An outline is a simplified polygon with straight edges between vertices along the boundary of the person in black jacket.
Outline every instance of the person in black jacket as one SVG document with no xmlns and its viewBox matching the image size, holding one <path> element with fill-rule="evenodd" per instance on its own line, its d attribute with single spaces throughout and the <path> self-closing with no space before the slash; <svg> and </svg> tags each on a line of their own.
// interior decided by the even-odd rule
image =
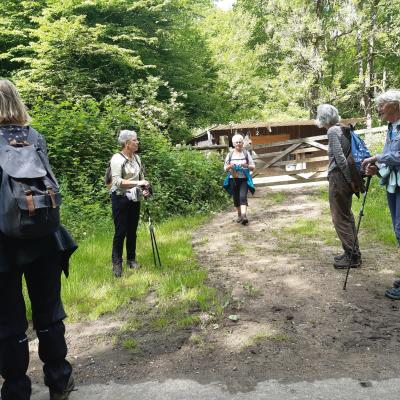
<svg viewBox="0 0 400 400">
<path fill-rule="evenodd" d="M 33 239 L 22 239 L 7 236 L 0 231 L 0 373 L 4 380 L 1 390 L 1 400 L 29 400 L 31 395 L 31 382 L 27 374 L 29 359 L 28 340 L 26 334 L 28 324 L 22 290 L 22 275 L 25 279 L 32 308 L 32 320 L 39 342 L 39 357 L 43 361 L 44 381 L 49 388 L 51 400 L 66 400 L 74 386 L 71 364 L 66 360 L 67 350 L 63 320 L 66 316 L 60 296 L 61 286 L 61 275 L 63 271 L 68 277 L 68 265 L 71 254 L 76 250 L 77 246 L 64 227 L 60 225 L 56 231 L 46 236 Z M 0 80 L 0 134 L 9 144 L 27 141 L 29 129 L 27 125 L 29 116 L 15 86 L 9 80 Z M 46 143 L 43 137 L 38 134 L 39 138 L 37 146 L 47 155 Z M 0 179 L 3 173 L 0 167 Z"/>
</svg>

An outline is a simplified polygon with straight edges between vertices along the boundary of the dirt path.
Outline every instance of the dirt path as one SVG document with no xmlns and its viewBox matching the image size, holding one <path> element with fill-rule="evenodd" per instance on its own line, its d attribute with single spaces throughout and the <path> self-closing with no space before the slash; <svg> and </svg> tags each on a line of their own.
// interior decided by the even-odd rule
<svg viewBox="0 0 400 400">
<path fill-rule="evenodd" d="M 195 233 L 193 243 L 201 264 L 209 270 L 209 285 L 219 288 L 227 296 L 224 318 L 215 321 L 212 315 L 202 314 L 200 326 L 193 330 L 186 329 L 169 336 L 165 333 L 139 333 L 140 352 L 133 353 L 114 345 L 113 338 L 122 323 L 123 314 L 89 324 L 69 324 L 68 331 L 71 358 L 74 364 L 78 383 L 137 382 L 175 378 L 193 379 L 200 383 L 214 382 L 232 392 L 253 390 L 259 382 L 269 379 L 278 379 L 291 382 L 335 378 L 353 378 L 361 381 L 378 380 L 399 376 L 400 368 L 400 302 L 390 301 L 383 296 L 384 289 L 391 284 L 395 273 L 400 271 L 397 252 L 374 243 L 368 245 L 361 240 L 364 262 L 361 269 L 352 270 L 347 291 L 342 290 L 344 272 L 334 270 L 331 263 L 332 255 L 340 251 L 331 226 L 325 203 L 317 199 L 318 188 L 284 191 L 280 196 L 266 189 L 258 190 L 256 198 L 250 200 L 250 224 L 246 227 L 234 222 L 234 213 L 230 211 L 219 214 Z M 40 366 L 32 346 L 32 372 L 36 381 L 41 381 Z M 307 235 L 301 235 L 289 229 L 304 224 Z M 237 322 L 228 319 L 228 315 L 237 315 Z"/>
</svg>

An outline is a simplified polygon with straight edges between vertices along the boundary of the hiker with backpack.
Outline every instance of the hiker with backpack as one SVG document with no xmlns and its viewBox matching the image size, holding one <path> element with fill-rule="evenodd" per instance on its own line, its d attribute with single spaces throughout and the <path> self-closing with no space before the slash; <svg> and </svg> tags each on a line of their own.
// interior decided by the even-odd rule
<svg viewBox="0 0 400 400">
<path fill-rule="evenodd" d="M 252 181 L 251 174 L 254 170 L 255 166 L 254 162 L 249 152 L 243 148 L 244 142 L 243 135 L 237 134 L 232 137 L 233 148 L 235 149 L 226 155 L 224 170 L 228 172 L 228 174 L 224 182 L 224 188 L 232 195 L 234 204 L 237 211 L 237 217 L 236 222 L 246 225 L 248 224 L 247 209 L 248 204 L 247 197 L 248 191 L 254 194 L 255 189 Z"/>
<path fill-rule="evenodd" d="M 327 129 L 329 166 L 328 167 L 329 195 L 329 201 L 333 224 L 340 240 L 344 251 L 343 253 L 334 257 L 334 268 L 339 269 L 345 269 L 349 266 L 353 268 L 361 266 L 361 253 L 359 247 L 354 218 L 351 208 L 352 204 L 352 195 L 360 190 L 356 185 L 352 178 L 352 172 L 347 159 L 347 155 L 351 152 L 351 138 L 345 134 L 345 127 L 340 124 L 340 117 L 337 109 L 333 106 L 329 104 L 321 104 L 317 109 L 316 125 Z"/>
<path fill-rule="evenodd" d="M 144 173 L 142 164 L 140 158 L 136 153 L 139 147 L 139 143 L 136 132 L 132 130 L 123 130 L 119 133 L 118 142 L 121 147 L 120 151 L 112 156 L 110 163 L 111 185 L 110 191 L 111 195 L 112 212 L 115 229 L 112 248 L 112 268 L 114 276 L 118 278 L 122 276 L 123 252 L 124 240 L 126 239 L 126 263 L 128 268 L 134 269 L 138 269 L 140 266 L 136 259 L 136 247 L 137 231 L 140 214 L 140 199 L 149 197 L 151 193 L 150 183 L 144 179 Z"/>
<path fill-rule="evenodd" d="M 1 390 L 1 400 L 29 400 L 31 395 L 31 381 L 27 374 L 29 359 L 28 339 L 26 335 L 28 324 L 22 287 L 22 277 L 24 276 L 31 304 L 33 325 L 39 341 L 39 356 L 43 363 L 44 382 L 49 388 L 51 400 L 66 400 L 74 386 L 71 364 L 66 360 L 67 350 L 63 320 L 66 316 L 61 299 L 61 274 L 68 276 L 69 259 L 77 246 L 59 220 L 59 207 L 61 200 L 58 184 L 49 164 L 45 139 L 28 124 L 30 118 L 15 86 L 9 80 L 0 80 L 0 373 L 4 380 Z"/>
<path fill-rule="evenodd" d="M 381 153 L 368 158 L 363 161 L 362 167 L 368 175 L 374 175 L 378 174 L 381 178 L 381 184 L 386 187 L 387 199 L 392 221 L 394 231 L 399 248 L 400 246 L 400 90 L 390 90 L 376 97 L 377 110 L 381 119 L 388 122 L 388 127 L 385 145 Z M 386 290 L 385 295 L 391 299 L 400 300 L 400 279 L 394 281 L 393 288 Z"/>
</svg>

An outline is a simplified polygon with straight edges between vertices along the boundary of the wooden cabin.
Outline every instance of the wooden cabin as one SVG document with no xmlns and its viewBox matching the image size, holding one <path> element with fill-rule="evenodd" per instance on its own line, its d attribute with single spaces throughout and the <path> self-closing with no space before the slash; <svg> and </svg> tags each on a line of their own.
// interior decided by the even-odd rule
<svg viewBox="0 0 400 400">
<path fill-rule="evenodd" d="M 253 122 L 214 126 L 208 130 L 203 132 L 189 140 L 188 144 L 195 146 L 202 145 L 227 145 L 232 147 L 232 136 L 238 133 L 251 139 L 252 145 L 265 144 L 276 142 L 322 135 L 326 133 L 326 129 L 317 127 L 314 120 L 298 120 L 296 121 L 276 122 L 272 123 L 264 122 Z M 363 118 L 344 119 L 341 123 L 350 124 L 363 123 Z M 227 137 L 227 142 L 223 139 Z"/>
<path fill-rule="evenodd" d="M 232 147 L 232 137 L 236 134 L 241 134 L 245 139 L 245 147 L 251 151 L 256 164 L 257 176 L 262 177 L 270 177 L 285 176 L 276 183 L 293 183 L 319 181 L 325 180 L 328 161 L 326 129 L 316 127 L 314 120 L 299 120 L 293 121 L 269 123 L 265 122 L 253 122 L 215 126 L 193 138 L 187 143 L 199 148 L 205 147 L 210 148 Z M 365 122 L 363 118 L 341 120 L 343 124 L 359 125 Z"/>
</svg>

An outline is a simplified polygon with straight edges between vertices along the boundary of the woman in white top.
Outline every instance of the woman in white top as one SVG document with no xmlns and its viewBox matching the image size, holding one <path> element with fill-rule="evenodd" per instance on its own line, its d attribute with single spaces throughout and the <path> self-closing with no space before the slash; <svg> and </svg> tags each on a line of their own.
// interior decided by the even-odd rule
<svg viewBox="0 0 400 400">
<path fill-rule="evenodd" d="M 232 139 L 234 150 L 226 155 L 224 171 L 229 171 L 231 175 L 230 178 L 230 183 L 233 196 L 234 206 L 236 207 L 238 215 L 237 222 L 246 225 L 248 224 L 247 211 L 248 202 L 247 201 L 247 194 L 249 189 L 247 183 L 246 170 L 253 171 L 255 167 L 255 165 L 250 153 L 243 149 L 243 137 L 239 134 L 235 134 Z"/>
<path fill-rule="evenodd" d="M 115 232 L 113 240 L 112 256 L 113 272 L 115 277 L 119 277 L 122 275 L 123 249 L 124 242 L 126 237 L 126 250 L 127 264 L 128 268 L 140 268 L 136 260 L 136 244 L 137 230 L 140 213 L 140 202 L 130 200 L 127 195 L 128 190 L 135 187 L 141 187 L 146 198 L 149 194 L 149 182 L 144 179 L 140 157 L 134 153 L 138 151 L 139 142 L 135 131 L 123 130 L 119 134 L 118 141 L 122 148 L 120 152 L 113 155 L 110 162 L 112 179 L 111 195 L 112 207 L 112 212 L 115 228 Z"/>
</svg>

